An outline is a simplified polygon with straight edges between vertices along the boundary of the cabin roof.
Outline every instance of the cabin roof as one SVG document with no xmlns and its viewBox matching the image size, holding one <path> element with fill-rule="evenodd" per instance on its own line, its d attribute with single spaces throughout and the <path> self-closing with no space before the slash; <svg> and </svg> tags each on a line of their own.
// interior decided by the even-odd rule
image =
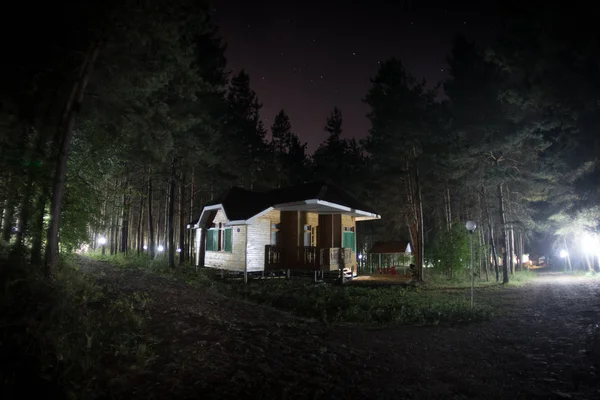
<svg viewBox="0 0 600 400">
<path fill-rule="evenodd" d="M 280 206 L 284 210 L 286 205 L 295 204 L 315 200 L 329 203 L 347 208 L 354 211 L 356 210 L 378 216 L 373 209 L 363 204 L 347 193 L 333 185 L 322 182 L 313 182 L 304 184 L 260 192 L 251 191 L 237 187 L 232 188 L 215 200 L 208 203 L 204 206 L 203 212 L 222 207 L 229 221 L 245 221 L 272 207 Z"/>
<path fill-rule="evenodd" d="M 411 253 L 410 244 L 408 241 L 392 241 L 388 242 L 376 242 L 372 247 L 370 251 L 371 254 L 384 254 L 407 253 Z"/>
</svg>

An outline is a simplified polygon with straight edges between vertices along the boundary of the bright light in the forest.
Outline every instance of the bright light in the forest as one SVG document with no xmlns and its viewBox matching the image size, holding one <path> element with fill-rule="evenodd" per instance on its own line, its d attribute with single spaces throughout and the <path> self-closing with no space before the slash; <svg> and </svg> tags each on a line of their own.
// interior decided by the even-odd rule
<svg viewBox="0 0 600 400">
<path fill-rule="evenodd" d="M 98 239 L 98 243 L 101 245 L 105 245 L 107 242 L 107 241 L 105 237 L 101 237 Z"/>
<path fill-rule="evenodd" d="M 358 258 L 360 261 L 363 257 L 363 255 L 362 254 L 358 254 Z"/>
<path fill-rule="evenodd" d="M 522 262 L 525 263 L 529 262 L 529 255 L 527 254 L 523 254 L 522 257 Z"/>
<path fill-rule="evenodd" d="M 585 233 L 584 233 L 581 241 L 582 249 L 586 252 L 592 254 L 597 253 L 599 252 L 599 248 L 598 237 L 587 232 Z"/>
<path fill-rule="evenodd" d="M 164 251 L 164 247 L 161 245 L 160 244 L 157 248 L 158 251 L 160 252 Z"/>
<path fill-rule="evenodd" d="M 567 257 L 568 256 L 568 252 L 566 250 L 562 249 L 561 251 L 560 249 L 560 257 L 563 258 Z"/>
<path fill-rule="evenodd" d="M 143 245 L 143 249 L 146 250 L 148 249 L 148 246 L 147 245 Z"/>
<path fill-rule="evenodd" d="M 181 248 L 177 248 L 176 252 L 179 253 L 181 253 Z"/>
<path fill-rule="evenodd" d="M 472 232 L 476 229 L 477 225 L 474 221 L 467 221 L 467 223 L 465 224 L 467 231 L 468 229 L 471 233 Z"/>
</svg>

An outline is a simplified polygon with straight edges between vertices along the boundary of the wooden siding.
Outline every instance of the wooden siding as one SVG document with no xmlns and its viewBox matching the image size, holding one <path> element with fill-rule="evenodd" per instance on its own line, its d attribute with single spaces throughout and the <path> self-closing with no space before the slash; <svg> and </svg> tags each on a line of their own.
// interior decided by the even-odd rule
<svg viewBox="0 0 600 400">
<path fill-rule="evenodd" d="M 319 215 L 318 219 L 317 247 L 324 248 L 332 247 L 331 220 L 332 215 Z"/>
<path fill-rule="evenodd" d="M 228 222 L 227 218 L 223 210 L 221 209 L 219 209 L 214 217 L 212 222 L 218 225 L 218 223 L 224 223 Z"/>
<path fill-rule="evenodd" d="M 271 226 L 272 223 L 270 218 L 261 217 L 256 219 L 253 223 L 247 226 L 248 237 L 246 263 L 247 261 L 247 271 L 250 272 L 263 271 L 265 266 L 265 247 L 270 244 Z"/>
<path fill-rule="evenodd" d="M 281 241 L 280 246 L 284 248 L 295 248 L 300 245 L 299 240 L 299 228 L 298 230 L 299 222 L 298 218 L 300 213 L 296 211 L 282 211 L 280 215 L 281 215 L 281 219 L 280 236 Z"/>
<path fill-rule="evenodd" d="M 244 271 L 246 262 L 246 248 L 247 226 L 232 226 L 232 252 L 216 251 L 206 251 L 205 256 L 205 266 L 209 267 L 235 271 Z M 219 210 L 216 214 L 213 220 L 215 224 L 228 222 L 223 211 Z"/>
<path fill-rule="evenodd" d="M 260 217 L 261 218 L 270 220 L 272 224 L 279 224 L 281 221 L 281 215 L 280 217 L 281 212 L 278 210 L 271 210 L 271 211 Z"/>
</svg>

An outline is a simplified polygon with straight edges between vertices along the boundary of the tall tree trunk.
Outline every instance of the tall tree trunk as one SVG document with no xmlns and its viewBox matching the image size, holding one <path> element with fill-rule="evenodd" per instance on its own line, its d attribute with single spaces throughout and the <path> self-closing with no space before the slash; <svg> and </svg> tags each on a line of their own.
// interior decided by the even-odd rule
<svg viewBox="0 0 600 400">
<path fill-rule="evenodd" d="M 175 160 L 173 157 L 171 168 L 170 180 L 169 184 L 168 203 L 168 244 L 168 258 L 169 268 L 175 268 L 175 256 L 174 233 L 174 207 L 176 199 L 175 198 L 176 181 L 175 177 L 176 173 Z"/>
<path fill-rule="evenodd" d="M 485 271 L 485 280 L 489 282 L 488 265 L 487 258 L 484 253 L 485 245 L 485 233 L 483 227 L 484 220 L 483 217 L 482 200 L 482 196 L 480 192 L 477 197 L 478 201 L 478 216 L 481 226 L 479 230 L 479 249 L 478 253 L 479 255 L 480 273 L 480 277 L 482 277 L 482 267 Z"/>
<path fill-rule="evenodd" d="M 129 233 L 129 225 L 130 203 L 130 197 L 128 193 L 127 184 L 128 181 L 126 180 L 125 188 L 125 192 L 123 195 L 123 214 L 121 232 L 121 253 L 127 254 L 128 247 Z"/>
<path fill-rule="evenodd" d="M 67 161 L 70 143 L 73 135 L 73 131 L 76 117 L 81 107 L 85 91 L 95 63 L 103 43 L 97 39 L 90 47 L 83 62 L 77 78 L 72 88 L 57 130 L 57 134 L 55 138 L 55 145 L 58 149 L 54 171 L 54 178 L 50 209 L 50 219 L 47 234 L 46 257 L 46 271 L 48 275 L 55 275 L 58 261 L 58 237 L 60 222 L 60 217 L 65 185 Z"/>
<path fill-rule="evenodd" d="M 495 270 L 496 282 L 500 281 L 499 280 L 499 270 L 497 253 L 496 244 L 494 236 L 494 230 L 493 223 L 486 196 L 485 185 L 483 185 L 482 188 L 483 199 L 485 207 L 486 213 L 486 218 L 488 227 L 490 243 L 494 265 Z"/>
<path fill-rule="evenodd" d="M 446 218 L 447 229 L 448 233 L 451 230 L 452 226 L 452 214 L 451 205 L 450 190 L 447 186 L 446 188 L 445 195 L 444 197 Z"/>
<path fill-rule="evenodd" d="M 164 200 L 163 226 L 162 224 L 163 231 L 163 239 L 165 250 L 166 252 L 170 244 L 168 236 L 169 225 L 168 221 L 169 207 L 169 197 L 170 183 L 170 179 L 166 182 L 164 194 L 165 195 Z"/>
<path fill-rule="evenodd" d="M 148 176 L 148 223 L 149 245 L 150 255 L 151 259 L 155 259 L 155 242 L 154 229 L 152 204 L 153 196 L 152 183 L 152 179 Z"/>
<path fill-rule="evenodd" d="M 143 189 L 140 193 L 139 214 L 137 230 L 137 254 L 138 258 L 141 255 L 143 243 L 142 245 L 142 236 L 143 216 L 144 204 L 144 200 Z"/>
<path fill-rule="evenodd" d="M 568 262 L 569 270 L 572 271 L 573 271 L 572 265 L 571 262 L 569 250 L 567 246 L 566 239 L 563 235 L 563 241 L 566 254 L 566 257 Z"/>
<path fill-rule="evenodd" d="M 42 187 L 36 199 L 35 206 L 35 217 L 31 232 L 32 241 L 31 258 L 31 263 L 34 265 L 39 265 L 42 261 L 42 248 L 44 228 L 45 207 L 47 202 L 48 195 L 47 188 Z"/>
<path fill-rule="evenodd" d="M 17 200 L 17 180 L 15 175 L 11 174 L 8 179 L 7 188 L 8 186 L 7 197 L 5 202 L 5 206 L 4 219 L 2 229 L 2 240 L 6 242 L 10 241 L 13 232 L 14 226 L 14 214 L 16 206 Z"/>
<path fill-rule="evenodd" d="M 417 272 L 417 281 L 423 281 L 423 270 L 424 248 L 423 246 L 424 240 L 422 206 L 422 200 L 418 169 L 416 165 L 411 168 L 407 163 L 409 176 L 407 180 L 409 195 L 409 203 L 412 209 L 410 219 L 412 223 L 410 226 L 410 233 L 413 244 L 413 254 L 415 261 L 415 265 Z"/>
<path fill-rule="evenodd" d="M 509 253 L 509 270 L 511 275 L 513 275 L 515 271 L 514 257 L 516 253 L 515 249 L 514 234 L 513 224 L 514 224 L 512 215 L 511 210 L 511 206 L 510 191 L 507 185 L 506 190 L 506 213 L 509 217 L 510 223 L 510 228 L 507 227 L 508 239 L 508 245 L 507 249 Z"/>
<path fill-rule="evenodd" d="M 501 224 L 502 242 L 505 250 L 503 260 L 503 285 L 509 282 L 508 268 L 509 264 L 509 250 L 510 252 L 509 245 L 507 234 L 506 220 L 505 209 L 505 202 L 503 189 L 503 185 L 501 182 L 498 186 L 498 196 L 500 219 Z"/>
<path fill-rule="evenodd" d="M 114 205 L 113 208 L 113 213 L 111 216 L 110 237 L 110 255 L 114 255 L 116 252 L 116 242 L 117 242 L 115 237 L 116 235 L 116 231 L 115 224 L 116 226 L 115 219 L 117 218 L 116 213 L 114 210 Z"/>
<path fill-rule="evenodd" d="M 194 214 L 193 210 L 194 206 L 195 189 L 194 184 L 194 168 L 192 168 L 192 171 L 190 185 L 190 204 L 189 211 L 188 215 L 190 220 L 194 218 Z M 193 235 L 193 229 L 188 229 L 187 232 L 188 237 L 186 249 L 186 253 L 188 254 L 188 260 L 193 260 L 193 247 L 192 243 Z M 194 223 L 197 221 L 193 221 Z"/>
<path fill-rule="evenodd" d="M 186 172 L 183 166 L 181 166 L 182 171 L 181 172 L 180 186 L 179 201 L 179 250 L 180 248 L 179 257 L 179 264 L 183 267 L 185 260 L 186 256 L 185 237 L 185 218 L 186 214 L 185 211 L 186 207 L 185 200 L 185 196 Z"/>
</svg>

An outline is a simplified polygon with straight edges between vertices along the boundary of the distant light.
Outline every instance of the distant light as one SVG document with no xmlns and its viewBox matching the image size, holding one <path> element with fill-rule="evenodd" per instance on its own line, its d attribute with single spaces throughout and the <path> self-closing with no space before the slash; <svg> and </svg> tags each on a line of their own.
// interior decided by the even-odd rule
<svg viewBox="0 0 600 400">
<path fill-rule="evenodd" d="M 177 248 L 176 252 L 179 253 L 181 252 L 181 248 Z"/>
<path fill-rule="evenodd" d="M 147 245 L 143 245 L 143 249 L 146 250 L 148 249 L 148 246 Z"/>
<path fill-rule="evenodd" d="M 476 229 L 477 225 L 474 221 L 467 221 L 467 223 L 465 224 L 467 231 L 468 229 L 471 233 L 472 232 Z"/>
<path fill-rule="evenodd" d="M 592 254 L 598 251 L 598 238 L 589 233 L 585 232 L 583 236 L 582 241 L 581 243 L 584 251 L 588 253 L 592 253 Z"/>
<path fill-rule="evenodd" d="M 363 257 L 363 255 L 362 254 L 358 254 L 358 258 L 360 261 Z"/>
<path fill-rule="evenodd" d="M 529 255 L 527 254 L 523 254 L 522 257 L 522 262 L 525 263 L 529 262 L 530 258 L 529 260 Z M 562 251 L 561 253 L 561 258 L 562 256 Z"/>
<path fill-rule="evenodd" d="M 164 251 L 164 247 L 161 245 L 160 244 L 157 248 L 157 249 L 159 252 L 163 252 Z"/>
<path fill-rule="evenodd" d="M 563 258 L 567 257 L 568 256 L 568 252 L 567 251 L 563 249 L 563 250 L 560 251 L 560 257 Z"/>
<path fill-rule="evenodd" d="M 107 241 L 105 237 L 101 237 L 98 239 L 98 243 L 101 245 L 105 245 L 107 242 Z"/>
</svg>

